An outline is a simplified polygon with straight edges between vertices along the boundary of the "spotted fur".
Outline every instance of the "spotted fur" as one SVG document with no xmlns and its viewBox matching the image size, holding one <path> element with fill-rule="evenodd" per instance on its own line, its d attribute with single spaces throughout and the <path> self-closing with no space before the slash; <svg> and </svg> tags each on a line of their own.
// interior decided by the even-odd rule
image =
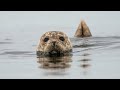
<svg viewBox="0 0 120 90">
<path fill-rule="evenodd" d="M 55 50 L 56 51 L 60 54 L 58 55 L 64 55 L 66 53 L 70 53 L 72 50 L 72 45 L 70 40 L 66 34 L 62 32 L 58 31 L 48 31 L 50 32 L 46 32 L 45 35 L 44 33 L 40 39 L 37 49 L 37 54 L 40 55 L 48 55 L 53 51 Z M 48 42 L 44 42 L 45 37 L 46 38 L 49 38 Z M 64 37 L 65 40 L 63 41 L 60 40 L 60 37 Z M 53 48 L 53 42 L 56 42 L 56 44 Z"/>
</svg>

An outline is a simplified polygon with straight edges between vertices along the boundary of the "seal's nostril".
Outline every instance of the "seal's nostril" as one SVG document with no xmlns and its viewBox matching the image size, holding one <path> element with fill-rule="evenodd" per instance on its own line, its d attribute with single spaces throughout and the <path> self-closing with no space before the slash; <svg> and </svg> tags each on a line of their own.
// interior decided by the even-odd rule
<svg viewBox="0 0 120 90">
<path fill-rule="evenodd" d="M 55 41 L 52 42 L 54 47 L 56 45 L 56 41 Z"/>
</svg>

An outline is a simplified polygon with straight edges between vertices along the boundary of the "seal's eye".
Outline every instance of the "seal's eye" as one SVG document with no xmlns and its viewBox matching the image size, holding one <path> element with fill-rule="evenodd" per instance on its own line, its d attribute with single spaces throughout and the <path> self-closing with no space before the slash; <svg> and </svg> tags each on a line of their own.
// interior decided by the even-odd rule
<svg viewBox="0 0 120 90">
<path fill-rule="evenodd" d="M 44 42 L 46 42 L 50 39 L 48 37 L 46 38 L 44 38 Z"/>
<path fill-rule="evenodd" d="M 60 37 L 58 38 L 62 41 L 65 41 L 65 38 L 64 37 Z"/>
</svg>

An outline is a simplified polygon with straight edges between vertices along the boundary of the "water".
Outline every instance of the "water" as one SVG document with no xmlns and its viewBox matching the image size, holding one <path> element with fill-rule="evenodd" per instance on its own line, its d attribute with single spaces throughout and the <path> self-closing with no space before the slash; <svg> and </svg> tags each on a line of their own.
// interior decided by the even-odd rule
<svg viewBox="0 0 120 90">
<path fill-rule="evenodd" d="M 60 79 L 64 78 L 69 79 L 76 79 L 81 78 L 79 79 L 103 78 L 101 79 L 108 78 L 120 78 L 120 34 L 119 36 L 120 30 L 120 20 L 119 15 L 120 17 L 120 12 L 10 12 L 2 12 L 1 10 L 0 15 L 0 78 L 3 79 L 10 79 L 8 78 L 17 79 L 15 78 L 24 79 L 37 79 L 56 78 Z M 70 38 L 73 44 L 73 55 L 71 56 L 57 57 L 45 57 L 37 58 L 36 53 L 36 47 L 41 36 L 41 35 L 47 31 L 53 31 L 51 30 L 61 31 L 65 32 Z M 74 34 L 81 19 L 85 19 L 85 20 L 90 28 L 93 35 L 93 37 L 89 38 L 74 38 Z"/>
</svg>

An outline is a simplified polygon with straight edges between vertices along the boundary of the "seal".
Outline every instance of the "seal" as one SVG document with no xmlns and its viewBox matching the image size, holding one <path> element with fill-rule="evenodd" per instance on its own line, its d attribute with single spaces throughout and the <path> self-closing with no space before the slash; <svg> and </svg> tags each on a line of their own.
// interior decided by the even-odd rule
<svg viewBox="0 0 120 90">
<path fill-rule="evenodd" d="M 89 28 L 84 20 L 82 20 L 78 27 L 78 28 L 74 36 L 77 37 L 91 37 L 92 35 Z"/>
<path fill-rule="evenodd" d="M 44 33 L 40 39 L 39 43 L 37 47 L 37 56 L 56 56 L 67 55 L 71 55 L 72 50 L 72 46 L 73 47 L 71 42 L 67 35 L 64 33 L 60 31 L 48 31 L 50 32 L 46 32 L 45 35 Z M 92 35 L 89 28 L 84 20 L 82 20 L 78 27 L 78 28 L 74 36 L 77 37 L 83 38 L 86 37 L 91 37 Z"/>
<path fill-rule="evenodd" d="M 52 55 L 56 56 L 54 55 L 58 56 L 70 54 L 71 51 L 72 53 L 72 44 L 70 40 L 66 34 L 60 31 L 48 31 L 50 32 L 46 32 L 45 35 L 44 33 L 40 39 L 37 49 L 37 55 L 40 56 L 44 56 L 42 55 L 47 56 L 54 56 Z"/>
</svg>

